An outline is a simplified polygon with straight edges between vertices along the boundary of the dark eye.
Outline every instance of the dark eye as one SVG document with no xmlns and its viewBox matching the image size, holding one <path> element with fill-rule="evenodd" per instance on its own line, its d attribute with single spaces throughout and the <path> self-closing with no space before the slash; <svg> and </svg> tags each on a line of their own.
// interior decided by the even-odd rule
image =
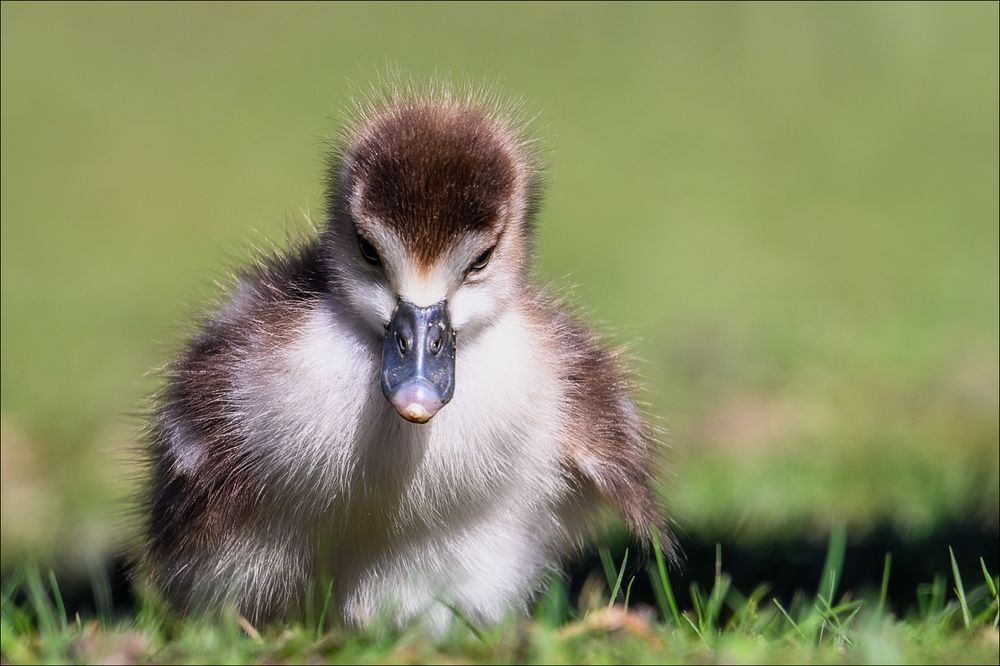
<svg viewBox="0 0 1000 666">
<path fill-rule="evenodd" d="M 364 259 L 369 263 L 373 265 L 379 265 L 381 262 L 380 256 L 374 246 L 362 236 L 358 234 L 359 249 Z"/>
<path fill-rule="evenodd" d="M 474 272 L 482 270 L 489 262 L 492 256 L 494 249 L 495 248 L 491 247 L 478 256 L 469 267 L 469 270 Z"/>
</svg>

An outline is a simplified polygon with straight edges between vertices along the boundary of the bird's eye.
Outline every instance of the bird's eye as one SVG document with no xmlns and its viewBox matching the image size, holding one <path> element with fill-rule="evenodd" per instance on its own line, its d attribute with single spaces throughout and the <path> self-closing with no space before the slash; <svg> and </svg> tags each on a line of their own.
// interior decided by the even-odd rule
<svg viewBox="0 0 1000 666">
<path fill-rule="evenodd" d="M 374 246 L 362 236 L 358 234 L 359 249 L 364 259 L 369 263 L 373 265 L 378 265 L 382 263 L 380 257 Z"/>
<path fill-rule="evenodd" d="M 486 267 L 490 260 L 494 251 L 494 247 L 490 247 L 478 256 L 469 267 L 469 271 L 475 272 L 479 271 Z"/>
</svg>

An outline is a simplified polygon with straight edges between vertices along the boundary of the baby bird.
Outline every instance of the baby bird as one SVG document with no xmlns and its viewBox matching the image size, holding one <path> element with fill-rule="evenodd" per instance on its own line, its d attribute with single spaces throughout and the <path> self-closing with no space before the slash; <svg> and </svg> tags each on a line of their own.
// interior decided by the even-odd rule
<svg viewBox="0 0 1000 666">
<path fill-rule="evenodd" d="M 315 235 L 244 270 L 172 363 L 147 429 L 151 479 L 146 489 L 143 570 L 174 605 L 185 612 L 233 607 L 253 621 L 275 620 L 300 612 L 318 580 L 332 580 L 332 609 L 344 622 L 363 625 L 384 612 L 400 624 L 418 619 L 439 630 L 448 627 L 454 608 L 481 625 L 496 622 L 511 610 L 524 611 L 545 577 L 591 535 L 602 505 L 616 509 L 634 534 L 648 543 L 656 533 L 665 550 L 672 547 L 651 486 L 651 435 L 630 395 L 631 384 L 617 357 L 557 297 L 531 280 L 534 221 L 540 194 L 538 159 L 515 116 L 473 95 L 396 92 L 368 105 L 342 136 L 329 162 L 325 220 Z"/>
</svg>

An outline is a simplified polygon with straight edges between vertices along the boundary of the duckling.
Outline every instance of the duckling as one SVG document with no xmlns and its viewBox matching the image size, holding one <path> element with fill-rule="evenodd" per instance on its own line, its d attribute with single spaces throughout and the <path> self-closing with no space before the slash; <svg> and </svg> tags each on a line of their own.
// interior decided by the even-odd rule
<svg viewBox="0 0 1000 666">
<path fill-rule="evenodd" d="M 593 535 L 603 506 L 617 510 L 631 531 L 647 544 L 655 534 L 667 552 L 673 544 L 652 488 L 651 459 L 654 439 L 631 395 L 634 389 L 617 351 L 606 346 L 551 289 L 532 280 L 534 226 L 541 195 L 541 171 L 533 141 L 515 115 L 475 94 L 394 92 L 368 104 L 335 144 L 327 169 L 325 218 L 316 233 L 239 271 L 218 306 L 206 314 L 169 369 L 148 425 L 146 441 L 150 470 L 143 506 L 145 541 L 141 564 L 150 581 L 182 612 L 233 607 L 252 621 L 277 620 L 301 611 L 317 581 L 331 579 L 331 609 L 346 623 L 363 625 L 384 613 L 402 625 L 416 619 L 442 631 L 456 610 L 480 625 L 495 623 L 511 611 L 524 611 L 548 575 Z"/>
</svg>

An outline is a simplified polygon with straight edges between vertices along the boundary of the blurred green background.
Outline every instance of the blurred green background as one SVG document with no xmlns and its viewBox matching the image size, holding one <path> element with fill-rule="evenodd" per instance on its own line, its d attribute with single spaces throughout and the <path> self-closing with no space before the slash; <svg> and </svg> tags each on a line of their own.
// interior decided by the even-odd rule
<svg viewBox="0 0 1000 666">
<path fill-rule="evenodd" d="M 128 453 L 143 400 L 158 384 L 152 373 L 183 335 L 184 324 L 244 249 L 302 227 L 303 211 L 320 212 L 323 138 L 334 132 L 352 82 L 364 86 L 393 63 L 406 74 L 492 81 L 536 110 L 549 155 L 551 183 L 540 221 L 540 273 L 574 289 L 579 302 L 620 341 L 631 341 L 649 385 L 646 399 L 670 430 L 663 494 L 683 528 L 751 539 L 824 532 L 833 522 L 845 520 L 854 534 L 886 523 L 916 536 L 956 522 L 997 527 L 998 517 L 998 4 L 373 4 L 3 4 L 2 8 L 2 548 L 5 566 L 27 555 L 72 560 L 119 546 L 120 502 L 131 487 Z"/>
</svg>

